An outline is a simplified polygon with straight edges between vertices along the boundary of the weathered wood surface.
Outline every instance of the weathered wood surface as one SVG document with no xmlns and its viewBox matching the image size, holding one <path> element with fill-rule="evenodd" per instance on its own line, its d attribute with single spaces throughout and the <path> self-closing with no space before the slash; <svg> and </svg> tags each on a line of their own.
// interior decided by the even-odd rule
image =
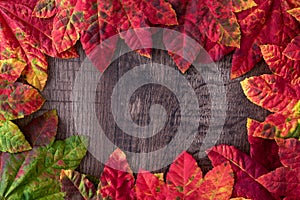
<svg viewBox="0 0 300 200">
<path fill-rule="evenodd" d="M 176 131 L 176 126 L 178 126 L 178 103 L 170 91 L 163 87 L 152 85 L 143 87 L 135 92 L 130 102 L 132 106 L 131 115 L 134 121 L 138 124 L 145 124 L 149 123 L 149 106 L 154 103 L 158 103 L 165 107 L 168 113 L 167 124 L 161 132 L 149 140 L 138 139 L 128 136 L 117 128 L 112 119 L 110 109 L 110 95 L 115 84 L 123 73 L 127 70 L 131 68 L 142 64 L 154 62 L 164 64 L 175 68 L 175 64 L 165 51 L 155 50 L 153 54 L 152 60 L 142 57 L 136 53 L 132 52 L 122 56 L 109 67 L 98 84 L 96 100 L 97 112 L 99 123 L 105 127 L 107 137 L 122 149 L 134 152 L 147 152 L 160 148 L 169 143 Z M 251 76 L 269 72 L 266 66 L 263 62 L 259 63 L 254 70 L 245 76 L 234 80 L 230 80 L 229 75 L 232 57 L 230 54 L 216 64 L 221 70 L 226 88 L 226 95 L 228 103 L 228 107 L 225 125 L 217 144 L 226 144 L 233 145 L 246 152 L 250 151 L 247 140 L 246 121 L 248 116 L 257 120 L 262 120 L 267 116 L 268 112 L 248 101 L 243 93 L 239 82 L 245 78 Z M 75 77 L 85 57 L 82 47 L 78 47 L 81 58 L 66 60 L 49 58 L 49 79 L 46 87 L 42 94 L 47 100 L 44 106 L 36 115 L 40 114 L 46 110 L 53 109 L 57 109 L 60 118 L 58 138 L 63 139 L 69 136 L 77 133 L 74 122 L 72 112 L 72 108 L 71 93 Z M 209 103 L 210 99 L 207 89 L 200 75 L 191 69 L 184 75 L 191 83 L 195 89 L 199 102 L 203 107 L 201 113 L 201 118 L 204 125 L 199 127 L 197 136 L 188 151 L 197 157 L 197 153 L 201 144 L 202 138 L 205 133 L 210 115 Z M 97 176 L 99 175 L 104 165 L 88 153 L 79 168 L 81 172 Z M 207 158 L 197 159 L 200 166 L 206 171 L 210 168 L 210 162 Z M 139 99 L 141 108 L 136 109 L 136 99 Z"/>
</svg>

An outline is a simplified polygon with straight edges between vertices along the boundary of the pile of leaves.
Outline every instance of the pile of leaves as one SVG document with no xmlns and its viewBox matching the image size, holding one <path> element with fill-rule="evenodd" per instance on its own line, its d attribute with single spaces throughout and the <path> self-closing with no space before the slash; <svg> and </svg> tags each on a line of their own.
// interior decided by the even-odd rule
<svg viewBox="0 0 300 200">
<path fill-rule="evenodd" d="M 300 1 L 294 0 L 142 0 L 0 0 L 0 152 L 0 197 L 4 199 L 174 199 L 243 199 L 298 199 L 300 188 L 300 72 Z M 116 150 L 107 162 L 120 166 L 121 172 L 106 166 L 97 184 L 91 182 L 87 177 L 73 170 L 77 167 L 86 151 L 84 138 L 74 136 L 63 141 L 55 141 L 58 119 L 55 111 L 49 111 L 21 129 L 12 121 L 24 117 L 40 109 L 46 100 L 38 93 L 45 88 L 48 76 L 47 56 L 65 59 L 79 57 L 74 46 L 77 42 L 81 43 L 87 55 L 92 58 L 94 49 L 105 40 L 117 34 L 131 49 L 138 44 L 152 47 L 152 32 L 148 29 L 139 29 L 153 26 L 173 29 L 191 37 L 204 47 L 215 62 L 229 53 L 233 53 L 231 72 L 231 78 L 237 78 L 248 72 L 262 59 L 266 62 L 272 73 L 248 78 L 240 82 L 245 94 L 250 101 L 272 112 L 262 123 L 249 118 L 247 124 L 250 156 L 231 146 L 223 145 L 217 146 L 207 151 L 214 168 L 203 177 L 201 170 L 192 156 L 184 152 L 172 163 L 167 174 L 154 174 L 142 171 L 134 178 L 123 152 Z M 165 33 L 163 43 L 181 72 L 186 72 L 192 64 L 172 52 L 184 51 L 189 45 L 184 39 L 178 40 Z M 96 64 L 102 72 L 107 68 L 116 48 L 118 40 L 112 40 L 103 51 L 108 59 Z M 135 52 L 151 59 L 151 49 L 140 49 Z M 201 62 L 201 55 L 194 55 L 193 60 Z M 142 31 L 143 39 L 138 36 Z"/>
</svg>

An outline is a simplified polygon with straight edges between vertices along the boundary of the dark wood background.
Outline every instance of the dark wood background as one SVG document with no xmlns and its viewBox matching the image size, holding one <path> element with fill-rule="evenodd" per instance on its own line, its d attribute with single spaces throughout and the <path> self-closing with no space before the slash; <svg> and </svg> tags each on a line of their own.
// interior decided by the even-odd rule
<svg viewBox="0 0 300 200">
<path fill-rule="evenodd" d="M 154 103 L 158 103 L 165 107 L 169 117 L 162 133 L 147 142 L 129 136 L 117 130 L 117 126 L 113 131 L 107 131 L 107 137 L 122 149 L 133 152 L 149 151 L 157 149 L 167 144 L 175 133 L 178 119 L 178 103 L 170 91 L 164 87 L 156 85 L 148 85 L 137 90 L 132 97 L 130 102 L 132 106 L 131 115 L 134 121 L 138 124 L 147 124 L 149 121 L 149 106 Z M 217 65 L 221 70 L 225 85 L 228 104 L 227 116 L 223 131 L 217 144 L 227 144 L 232 145 L 245 152 L 249 152 L 249 146 L 247 139 L 246 121 L 248 117 L 262 121 L 268 115 L 267 111 L 255 105 L 248 101 L 242 90 L 239 82 L 245 78 L 251 76 L 269 72 L 264 62 L 259 63 L 251 72 L 244 76 L 234 80 L 229 79 L 232 55 L 228 55 L 218 62 Z M 72 107 L 71 94 L 72 88 L 76 74 L 86 56 L 80 45 L 77 46 L 81 58 L 66 60 L 49 58 L 49 78 L 45 90 L 41 93 L 47 100 L 42 109 L 35 114 L 35 116 L 39 115 L 47 110 L 53 109 L 57 109 L 59 117 L 58 139 L 63 139 L 77 133 L 72 114 Z M 152 59 L 144 58 L 133 51 L 121 57 L 111 64 L 102 77 L 98 85 L 97 91 L 96 102 L 98 119 L 101 125 L 106 126 L 116 126 L 111 119 L 110 106 L 110 95 L 115 84 L 124 71 L 142 64 L 154 62 L 164 64 L 176 68 L 175 64 L 166 51 L 159 50 L 154 50 Z M 204 119 L 210 117 L 209 98 L 208 91 L 201 77 L 192 66 L 184 76 L 189 80 L 195 89 L 200 104 L 205 106 L 201 115 Z M 210 162 L 207 157 L 199 159 L 197 153 L 201 144 L 201 139 L 207 128 L 207 120 L 203 120 L 204 125 L 199 127 L 198 134 L 188 151 L 196 157 L 199 165 L 205 172 L 211 168 Z M 82 162 L 78 170 L 83 173 L 99 176 L 103 168 L 103 164 L 96 160 L 89 152 Z M 141 108 L 137 110 L 134 105 L 137 98 L 141 99 Z M 166 168 L 159 170 L 162 171 L 166 170 Z"/>
</svg>

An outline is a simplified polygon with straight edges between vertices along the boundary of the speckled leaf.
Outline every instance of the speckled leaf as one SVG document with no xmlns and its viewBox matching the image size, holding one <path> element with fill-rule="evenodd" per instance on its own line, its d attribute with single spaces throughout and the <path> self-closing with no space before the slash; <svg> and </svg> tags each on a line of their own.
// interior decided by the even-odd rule
<svg viewBox="0 0 300 200">
<path fill-rule="evenodd" d="M 4 84 L 0 84 L 0 121 L 7 120 L 11 120 L 21 118 L 34 112 L 38 110 L 43 104 L 45 100 L 43 98 L 36 89 L 32 88 L 31 86 L 16 82 L 17 83 L 7 84 L 9 85 Z"/>
<path fill-rule="evenodd" d="M 55 16 L 52 34 L 55 46 L 58 51 L 61 52 L 65 51 L 75 45 L 78 40 L 79 40 L 81 30 L 86 27 L 84 27 L 84 19 L 83 0 L 57 0 L 58 14 Z"/>
<path fill-rule="evenodd" d="M 23 73 L 27 82 L 40 90 L 44 88 L 47 78 L 47 61 L 44 54 L 62 58 L 69 58 L 77 55 L 73 48 L 60 54 L 57 52 L 54 46 L 51 35 L 51 31 L 53 27 L 53 19 L 41 19 L 33 16 L 33 8 L 36 4 L 36 0 L 17 0 L 13 1 L 7 0 L 2 0 L 0 3 L 0 36 L 1 40 L 0 45 L 0 60 L 5 60 L 11 58 L 16 58 L 13 51 L 16 49 L 21 50 L 17 58 L 20 60 L 24 60 L 27 64 Z"/>
<path fill-rule="evenodd" d="M 111 155 L 108 160 L 100 178 L 100 181 L 98 194 L 101 194 L 103 198 L 110 199 L 118 199 L 122 200 L 133 199 L 135 198 L 134 183 L 134 179 L 132 170 L 131 170 L 127 161 L 126 156 L 120 149 L 116 149 Z"/>
<path fill-rule="evenodd" d="M 80 199 L 89 200 L 95 198 L 96 194 L 96 190 L 94 184 L 88 180 L 87 176 L 78 172 L 71 170 L 62 170 L 60 176 L 60 180 L 62 184 L 62 191 L 65 192 L 65 200 L 69 200 Z"/>
<path fill-rule="evenodd" d="M 260 47 L 264 59 L 268 65 L 271 71 L 275 74 L 281 76 L 285 79 L 292 82 L 293 83 L 300 83 L 300 61 L 295 61 L 290 59 L 284 55 L 283 54 L 284 47 L 275 45 L 261 45 Z"/>
<path fill-rule="evenodd" d="M 241 39 L 240 48 L 235 51 L 232 61 L 231 78 L 235 78 L 245 74 L 253 68 L 257 62 L 261 61 L 262 55 L 259 46 L 265 44 L 272 44 L 285 46 L 296 36 L 300 33 L 300 27 L 298 23 L 287 11 L 296 7 L 297 1 L 292 2 L 285 0 L 256 0 L 257 6 L 237 14 L 238 21 L 241 29 Z"/>
<path fill-rule="evenodd" d="M 249 9 L 257 5 L 254 0 L 231 0 L 234 13 L 235 12 L 241 12 L 241 11 Z"/>
<path fill-rule="evenodd" d="M 35 6 L 33 11 L 33 15 L 40 18 L 49 18 L 54 16 L 57 12 L 56 4 L 56 0 L 39 0 Z"/>
<path fill-rule="evenodd" d="M 300 61 L 300 35 L 296 37 L 287 45 L 287 46 L 283 52 L 284 55 L 293 60 L 295 60 Z M 300 27 L 300 24 L 299 25 Z"/>
<path fill-rule="evenodd" d="M 208 38 L 214 42 L 219 42 L 217 43 L 223 44 L 227 46 L 240 47 L 240 43 L 241 35 L 240 28 L 238 23 L 236 17 L 233 12 L 233 8 L 230 0 L 221 1 L 215 0 L 211 0 L 207 1 L 203 1 L 198 4 L 200 4 L 199 9 L 200 7 L 199 15 L 198 17 L 202 18 L 201 23 L 200 21 L 200 26 L 203 30 Z"/>
<path fill-rule="evenodd" d="M 64 194 L 61 190 L 61 185 L 59 181 L 59 177 L 61 169 L 75 169 L 79 164 L 86 152 L 85 143 L 79 136 L 73 136 L 63 141 L 56 141 L 51 147 L 35 147 L 31 151 L 15 154 L 1 153 L 1 161 L 0 165 L 2 170 L 0 172 L 0 196 L 5 199 L 9 200 L 22 199 L 63 199 Z"/>
<path fill-rule="evenodd" d="M 233 197 L 242 197 L 249 198 L 253 200 L 259 200 L 263 199 L 267 200 L 275 199 L 262 185 L 257 182 L 257 178 L 267 173 L 268 172 L 261 164 L 254 160 L 244 153 L 232 146 L 224 145 L 220 145 L 214 147 L 207 151 L 209 159 L 212 161 L 213 166 L 217 166 L 225 162 L 229 162 L 235 175 L 235 183 L 233 191 Z"/>
<path fill-rule="evenodd" d="M 198 194 L 198 189 L 202 181 L 202 172 L 194 158 L 189 154 L 186 152 L 182 152 L 171 165 L 167 175 L 166 178 L 166 182 L 169 190 L 168 197 L 168 198 L 173 199 L 193 199 L 197 198 Z"/>
<path fill-rule="evenodd" d="M 5 152 L 14 153 L 26 151 L 31 149 L 31 147 L 20 130 L 19 130 L 18 126 L 13 123 L 9 121 L 0 122 L 0 151 Z"/>
<path fill-rule="evenodd" d="M 93 62 L 93 55 L 89 55 L 94 48 L 108 38 L 118 33 L 120 34 L 130 48 L 134 49 L 138 47 L 152 47 L 152 34 L 150 30 L 144 29 L 136 30 L 139 28 L 147 28 L 152 24 L 169 25 L 173 25 L 177 24 L 176 15 L 170 4 L 163 0 L 150 0 L 143 1 L 139 0 L 125 1 L 120 1 L 116 0 L 110 1 L 99 1 L 94 0 L 85 4 L 85 20 L 88 25 L 82 36 L 81 41 L 87 54 Z M 98 63 L 97 67 L 102 71 L 106 69 L 115 49 L 116 41 L 114 40 L 104 45 L 108 47 L 106 54 L 109 57 L 107 62 Z M 151 56 L 151 51 L 148 49 L 142 49 L 137 51 L 142 55 L 147 57 Z M 132 29 L 126 35 L 122 32 L 126 31 Z M 139 36 L 137 36 L 137 31 Z"/>
<path fill-rule="evenodd" d="M 279 156 L 282 164 L 287 167 L 294 169 L 299 168 L 300 170 L 300 141 L 296 139 L 290 138 L 292 139 L 276 139 L 276 141 L 279 147 Z"/>
<path fill-rule="evenodd" d="M 299 198 L 300 184 L 300 169 L 292 169 L 284 167 L 280 167 L 273 171 L 258 178 L 258 182 L 264 186 L 266 188 L 272 193 L 275 195 L 282 196 L 280 197 L 298 196 Z"/>
<path fill-rule="evenodd" d="M 163 181 L 163 174 L 159 174 L 155 175 L 147 171 L 140 170 L 137 176 L 135 188 L 136 190 L 136 196 L 138 200 L 145 200 L 143 199 L 152 200 L 162 200 L 166 199 L 167 189 L 165 184 Z"/>
<path fill-rule="evenodd" d="M 300 22 L 300 7 L 296 8 L 286 11 L 288 12 L 288 13 L 294 17 Z"/>
<path fill-rule="evenodd" d="M 19 60 L 15 58 L 9 58 L 11 59 L 1 60 L 0 61 L 0 79 L 4 80 L 7 82 L 11 83 L 16 81 L 20 76 L 22 72 L 26 66 L 26 63 L 23 61 Z"/>
<path fill-rule="evenodd" d="M 223 44 L 234 46 L 238 44 L 229 44 L 227 40 L 230 35 L 221 35 L 222 32 L 226 31 L 222 27 L 227 19 L 222 21 L 222 16 L 217 14 L 214 10 L 213 2 L 208 1 L 204 2 L 201 0 L 196 1 L 184 0 L 170 0 L 170 2 L 174 8 L 178 16 L 179 25 L 172 29 L 181 33 L 178 37 L 174 38 L 174 34 L 170 34 L 170 31 L 165 31 L 163 37 L 164 43 L 170 54 L 180 71 L 184 73 L 190 66 L 192 62 L 196 60 L 197 63 L 205 63 L 215 61 L 234 50 L 234 47 L 227 47 Z M 205 49 L 211 57 L 211 59 L 205 60 L 207 56 L 203 57 L 195 45 L 187 42 L 187 37 L 191 37 Z M 233 17 L 233 24 L 236 19 L 232 11 L 231 2 L 222 2 L 226 4 L 227 14 Z M 207 22 L 218 26 L 212 29 L 222 28 L 221 30 L 216 32 L 215 35 L 209 33 L 214 33 L 212 30 L 208 30 Z M 214 42 L 209 39 L 206 35 L 206 33 L 213 37 Z M 210 17 L 214 17 L 214 20 L 204 22 Z M 223 3 L 219 1 L 217 5 L 221 5 Z M 220 18 L 220 24 L 216 21 Z M 237 35 L 235 39 L 239 40 Z M 208 17 L 206 14 L 208 11 Z M 182 55 L 178 55 L 179 52 Z"/>
<path fill-rule="evenodd" d="M 260 123 L 254 120 L 248 119 L 247 123 L 248 133 L 248 140 L 250 144 L 250 154 L 251 158 L 257 161 L 263 165 L 268 171 L 271 171 L 281 166 L 282 166 L 279 159 L 278 152 L 278 147 L 275 141 L 273 140 L 269 140 L 257 137 L 254 136 L 256 128 L 260 125 Z"/>
<path fill-rule="evenodd" d="M 58 118 L 56 110 L 52 110 L 47 112 L 40 116 L 34 119 L 22 129 L 22 131 L 27 138 L 28 138 L 31 143 L 32 146 L 46 146 L 51 144 L 54 142 L 57 132 L 58 122 Z"/>
<path fill-rule="evenodd" d="M 286 138 L 299 138 L 300 136 L 300 121 L 299 123 L 300 115 L 300 100 L 294 107 L 292 110 L 284 110 L 284 111 L 269 115 L 264 122 L 258 122 L 254 120 L 249 120 L 247 126 L 248 130 L 253 136 L 268 139 L 274 139 L 275 137 Z"/>
<path fill-rule="evenodd" d="M 228 199 L 231 197 L 234 183 L 234 175 L 230 165 L 228 162 L 225 162 L 220 165 L 215 167 L 205 175 L 204 180 L 200 186 L 199 191 L 199 195 L 198 199 L 205 200 L 211 200 Z"/>
<path fill-rule="evenodd" d="M 300 98 L 300 85 L 291 83 L 287 81 L 281 77 L 274 75 L 265 74 L 260 76 L 248 78 L 241 82 L 241 84 L 245 94 L 250 101 L 272 112 L 277 112 L 285 110 L 292 110 L 293 108 Z"/>
</svg>

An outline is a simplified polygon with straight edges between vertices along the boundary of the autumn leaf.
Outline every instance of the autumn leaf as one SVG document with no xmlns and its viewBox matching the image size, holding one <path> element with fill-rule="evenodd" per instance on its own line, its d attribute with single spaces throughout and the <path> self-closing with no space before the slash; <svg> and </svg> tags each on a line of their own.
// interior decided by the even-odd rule
<svg viewBox="0 0 300 200">
<path fill-rule="evenodd" d="M 54 16 L 57 12 L 56 4 L 56 0 L 39 0 L 35 6 L 33 11 L 33 15 L 36 17 L 41 18 L 49 18 Z"/>
<path fill-rule="evenodd" d="M 1 40 L 0 45 L 0 60 L 5 60 L 13 58 L 24 61 L 27 64 L 23 73 L 27 82 L 41 91 L 45 86 L 47 78 L 47 61 L 44 54 L 54 57 L 65 58 L 77 57 L 76 49 L 71 49 L 66 52 L 58 53 L 53 43 L 51 33 L 53 25 L 53 19 L 40 19 L 33 16 L 33 8 L 36 4 L 36 0 L 18 0 L 14 1 L 4 0 L 0 2 L 0 24 L 1 28 L 0 33 Z"/>
<path fill-rule="evenodd" d="M 279 153 L 280 160 L 283 165 L 290 168 L 295 169 L 300 168 L 300 141 L 298 140 L 293 138 L 289 139 L 278 139 L 280 138 L 276 139 L 277 145 L 278 143 L 279 150 L 278 155 Z"/>
<path fill-rule="evenodd" d="M 35 147 L 30 151 L 17 154 L 1 153 L 1 163 L 2 169 L 0 172 L 0 196 L 8 200 L 21 199 L 63 199 L 64 194 L 61 190 L 61 186 L 59 181 L 59 177 L 61 169 L 75 169 L 79 164 L 86 152 L 85 143 L 79 136 L 73 136 L 63 141 L 56 141 L 52 146 L 44 147 Z"/>
<path fill-rule="evenodd" d="M 198 199 L 205 200 L 231 199 L 230 198 L 232 194 L 232 193 L 234 182 L 234 175 L 230 165 L 228 162 L 227 162 L 215 167 L 205 175 L 204 180 L 200 186 L 199 191 L 199 195 Z"/>
<path fill-rule="evenodd" d="M 269 140 L 261 138 L 256 135 L 257 131 L 257 127 L 261 126 L 261 123 L 258 122 L 250 119 L 249 118 L 247 122 L 248 136 L 248 141 L 250 144 L 250 154 L 251 158 L 257 161 L 261 164 L 269 171 L 271 171 L 281 166 L 283 166 L 282 165 L 279 159 L 278 151 L 278 147 L 277 143 L 273 140 Z M 265 130 L 264 127 L 263 130 Z"/>
<path fill-rule="evenodd" d="M 300 87 L 298 84 L 294 84 L 286 80 L 279 76 L 274 75 L 264 74 L 264 75 L 248 78 L 241 82 L 242 87 L 245 94 L 250 101 L 272 112 L 279 112 L 285 110 L 292 110 L 295 105 L 300 99 Z"/>
<path fill-rule="evenodd" d="M 229 162 L 235 175 L 235 182 L 232 197 L 242 197 L 249 198 L 253 200 L 268 199 L 275 199 L 261 184 L 257 182 L 257 178 L 269 172 L 261 164 L 254 160 L 244 153 L 232 146 L 224 145 L 220 145 L 211 148 L 207 151 L 209 159 L 212 161 L 213 166 L 217 166 L 225 162 Z"/>
<path fill-rule="evenodd" d="M 96 192 L 96 190 L 92 182 L 90 182 L 86 175 L 80 173 L 72 170 L 62 170 L 60 176 L 60 180 L 62 184 L 62 191 L 66 193 L 64 199 L 67 200 L 80 199 L 89 200 L 95 198 Z"/>
<path fill-rule="evenodd" d="M 262 57 L 259 45 L 270 44 L 285 46 L 300 33 L 300 28 L 299 24 L 287 11 L 296 7 L 297 7 L 297 1 L 292 2 L 285 0 L 272 0 L 268 1 L 262 0 L 256 0 L 257 6 L 248 10 L 243 11 L 237 14 L 238 21 L 241 28 L 241 39 L 240 48 L 235 50 L 232 61 L 231 78 L 236 78 L 248 72 L 254 67 L 256 63 L 260 61 Z"/>
<path fill-rule="evenodd" d="M 85 11 L 84 20 L 88 26 L 82 33 L 81 42 L 87 54 L 92 61 L 96 58 L 91 53 L 93 49 L 107 39 L 119 33 L 121 37 L 131 49 L 135 49 L 137 47 L 152 47 L 152 34 L 150 29 L 148 29 L 152 24 L 157 25 L 177 25 L 176 13 L 168 2 L 161 0 L 143 1 L 139 0 L 127 1 L 119 1 L 115 0 L 111 1 L 97 1 L 95 0 L 84 3 Z M 104 71 L 113 55 L 117 41 L 116 39 L 112 40 L 104 45 L 105 57 L 107 60 L 102 61 L 96 65 L 100 71 Z M 137 51 L 142 55 L 147 57 L 151 57 L 151 51 L 148 49 L 141 49 Z M 127 31 L 125 36 L 123 32 Z M 142 28 L 144 29 L 137 29 Z"/>
<path fill-rule="evenodd" d="M 254 1 L 234 1 L 226 0 L 228 1 L 208 0 L 210 1 L 171 0 L 170 2 L 176 11 L 178 18 L 179 26 L 174 27 L 174 30 L 181 32 L 180 38 L 174 40 L 174 36 L 169 31 L 165 31 L 164 36 L 164 43 L 169 52 L 170 55 L 173 59 L 180 70 L 184 73 L 190 66 L 192 61 L 196 60 L 201 63 L 208 62 L 201 60 L 202 58 L 200 49 L 196 49 L 195 44 L 187 44 L 187 37 L 191 37 L 202 46 L 212 58 L 209 62 L 218 60 L 225 55 L 231 52 L 234 48 L 227 47 L 225 46 L 240 47 L 240 30 L 235 16 L 233 12 L 238 12 L 242 10 L 248 9 L 256 5 Z M 181 56 L 173 53 L 175 52 L 183 52 L 182 55 L 188 56 L 191 61 L 187 60 Z M 200 51 L 199 55 L 194 53 Z"/>
<path fill-rule="evenodd" d="M 163 180 L 163 174 L 153 174 L 147 171 L 140 170 L 137 176 L 135 187 L 136 191 L 136 197 L 141 200 L 145 199 L 152 200 L 150 199 L 157 200 L 162 200 L 166 199 L 167 192 L 168 192 L 165 184 Z"/>
<path fill-rule="evenodd" d="M 265 61 L 268 65 L 270 69 L 274 74 L 282 77 L 288 81 L 290 81 L 295 84 L 300 83 L 300 61 L 291 60 L 286 56 L 282 53 L 284 51 L 284 47 L 275 45 L 262 45 L 260 46 L 263 57 Z"/>
<path fill-rule="evenodd" d="M 194 158 L 189 154 L 186 152 L 182 152 L 171 165 L 166 177 L 166 181 L 167 185 L 169 191 L 168 196 L 170 199 L 183 199 L 190 198 L 192 199 L 197 197 L 198 195 L 198 189 L 202 181 L 202 172 Z"/>
<path fill-rule="evenodd" d="M 248 129 L 248 133 L 250 131 L 253 136 L 267 139 L 274 139 L 275 137 L 286 138 L 299 138 L 300 136 L 300 132 L 299 128 L 300 124 L 299 120 L 300 118 L 300 100 L 290 112 L 289 110 L 272 114 L 267 117 L 264 122 L 258 122 L 254 120 L 249 120 L 247 125 Z"/>
<path fill-rule="evenodd" d="M 293 60 L 297 60 L 300 61 L 300 35 L 298 35 L 289 43 L 283 52 L 284 55 Z M 290 14 L 297 20 L 300 22 L 300 7 L 286 11 Z"/>
<path fill-rule="evenodd" d="M 100 183 L 98 187 L 98 194 L 107 199 L 134 199 L 135 197 L 133 172 L 132 172 L 126 159 L 126 155 L 119 149 L 116 149 L 111 155 L 108 160 L 100 178 Z"/>
<path fill-rule="evenodd" d="M 272 193 L 279 196 L 286 197 L 292 196 L 297 197 L 299 196 L 300 184 L 300 169 L 292 169 L 284 167 L 281 167 L 265 175 L 258 178 L 258 181 L 266 188 Z"/>
<path fill-rule="evenodd" d="M 12 83 L 16 81 L 20 76 L 22 72 L 25 68 L 26 67 L 26 63 L 23 61 L 19 60 L 16 58 L 9 58 L 11 59 L 1 60 L 0 61 L 0 84 L 5 81 L 8 83 Z"/>
<path fill-rule="evenodd" d="M 15 82 L 17 83 L 7 84 L 9 85 L 4 84 L 0 84 L 0 121 L 18 119 L 30 114 L 38 110 L 43 104 L 45 100 L 43 98 L 36 89 L 35 89 L 28 85 L 21 83 Z"/>
<path fill-rule="evenodd" d="M 58 120 L 57 111 L 55 110 L 51 110 L 38 117 L 34 119 L 24 127 L 23 126 L 22 131 L 28 140 L 32 142 L 31 144 L 33 147 L 36 146 L 45 146 L 53 143 L 55 139 L 55 137 L 57 133 L 58 124 Z"/>
<path fill-rule="evenodd" d="M 2 122 L 0 120 L 0 151 L 3 152 L 15 153 L 20 152 L 27 151 L 31 149 L 31 147 L 30 145 L 25 138 L 23 134 L 19 129 L 17 125 L 16 125 L 10 121 L 6 121 Z"/>
</svg>

